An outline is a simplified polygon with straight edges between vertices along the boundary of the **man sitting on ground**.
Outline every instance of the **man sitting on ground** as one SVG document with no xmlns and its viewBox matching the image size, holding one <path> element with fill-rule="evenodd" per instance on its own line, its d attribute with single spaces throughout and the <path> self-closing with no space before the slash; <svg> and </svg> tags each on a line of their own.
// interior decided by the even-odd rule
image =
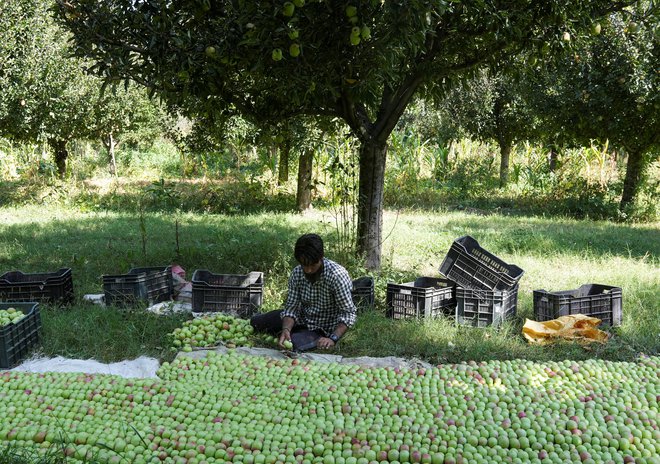
<svg viewBox="0 0 660 464">
<path fill-rule="evenodd" d="M 337 263 L 324 257 L 323 240 L 316 234 L 305 234 L 298 239 L 295 245 L 294 256 L 300 264 L 292 270 L 288 284 L 288 292 L 284 309 L 256 315 L 250 321 L 255 330 L 279 335 L 279 345 L 285 348 L 285 342 L 292 342 L 294 350 L 304 351 L 316 348 L 328 349 L 334 347 L 349 328 L 353 326 L 356 320 L 356 308 L 352 298 L 352 281 L 346 269 Z"/>
</svg>

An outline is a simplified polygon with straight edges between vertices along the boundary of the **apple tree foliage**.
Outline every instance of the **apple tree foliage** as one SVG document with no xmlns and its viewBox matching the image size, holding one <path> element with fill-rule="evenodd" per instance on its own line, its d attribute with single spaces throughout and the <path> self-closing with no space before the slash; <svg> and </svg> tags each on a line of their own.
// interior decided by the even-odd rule
<svg viewBox="0 0 660 464">
<path fill-rule="evenodd" d="M 121 144 L 136 145 L 149 145 L 160 135 L 169 129 L 172 124 L 164 106 L 149 97 L 143 87 L 132 84 L 126 87 L 118 85 L 102 93 L 96 94 L 93 104 L 89 129 L 90 135 L 101 140 L 101 141 L 107 151 L 110 170 L 115 175 L 117 169 L 115 151 Z"/>
<path fill-rule="evenodd" d="M 357 1 L 303 0 L 104 0 L 58 0 L 57 16 L 74 33 L 76 53 L 93 61 L 92 71 L 110 81 L 133 80 L 162 95 L 168 102 L 186 107 L 192 115 L 222 111 L 236 112 L 256 122 L 279 121 L 297 115 L 323 115 L 343 119 L 360 143 L 360 163 L 357 245 L 368 268 L 379 268 L 381 259 L 383 190 L 388 138 L 415 93 L 438 94 L 452 88 L 459 79 L 478 65 L 494 63 L 523 50 L 536 50 L 559 41 L 563 35 L 588 28 L 593 19 L 629 4 L 632 0 L 514 0 L 485 2 L 481 0 L 363 0 Z"/>
<path fill-rule="evenodd" d="M 514 143 L 518 140 L 526 140 L 532 136 L 534 127 L 534 117 L 526 101 L 525 87 L 519 84 L 518 73 L 502 71 L 490 72 L 486 69 L 482 69 L 466 82 L 449 92 L 441 104 L 442 113 L 446 115 L 444 119 L 458 131 L 464 132 L 471 137 L 484 141 L 496 141 L 500 150 L 500 186 L 505 186 L 508 182 L 510 155 Z"/>
<path fill-rule="evenodd" d="M 86 62 L 71 56 L 68 34 L 54 20 L 51 9 L 54 4 L 53 0 L 17 0 L 0 4 L 0 135 L 19 141 L 42 141 L 47 143 L 53 152 L 59 175 L 64 175 L 68 155 L 67 142 L 77 138 L 99 138 L 110 151 L 110 147 L 130 138 L 130 134 L 143 140 L 153 139 L 156 133 L 161 131 L 160 123 L 165 115 L 161 107 L 150 100 L 143 88 L 136 86 L 122 87 L 100 94 L 102 80 L 84 72 Z"/>
<path fill-rule="evenodd" d="M 537 88 L 531 93 L 537 115 L 542 119 L 547 131 L 564 137 L 563 143 L 588 145 L 591 140 L 609 141 L 614 148 L 628 155 L 627 166 L 623 185 L 620 208 L 623 213 L 634 203 L 647 167 L 660 154 L 660 31 L 658 23 L 660 10 L 652 1 L 643 4 L 639 8 L 615 14 L 592 26 L 592 37 L 576 43 L 571 54 L 550 62 L 530 74 L 529 83 Z"/>
<path fill-rule="evenodd" d="M 49 11 L 52 2 L 45 0 L 15 0 L 0 5 L 0 135 L 19 141 L 46 141 L 54 153 L 54 159 L 60 175 L 64 173 L 68 154 L 67 143 L 77 137 L 86 136 L 91 108 L 92 97 L 98 88 L 98 80 L 84 75 L 80 60 L 69 58 L 67 39 L 62 30 L 54 21 Z"/>
</svg>

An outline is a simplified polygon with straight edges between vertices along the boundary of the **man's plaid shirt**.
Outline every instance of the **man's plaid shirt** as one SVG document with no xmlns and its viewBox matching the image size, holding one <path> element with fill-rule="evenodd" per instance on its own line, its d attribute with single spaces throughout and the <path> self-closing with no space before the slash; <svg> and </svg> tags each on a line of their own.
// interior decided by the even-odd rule
<svg viewBox="0 0 660 464">
<path fill-rule="evenodd" d="M 349 327 L 353 326 L 356 320 L 356 308 L 352 299 L 352 281 L 346 269 L 340 265 L 326 258 L 323 258 L 323 270 L 318 280 L 312 283 L 307 280 L 300 265 L 293 269 L 289 279 L 287 299 L 281 317 L 292 317 L 297 324 L 306 325 L 308 329 L 313 330 L 321 329 L 327 335 L 331 334 L 341 321 Z"/>
</svg>

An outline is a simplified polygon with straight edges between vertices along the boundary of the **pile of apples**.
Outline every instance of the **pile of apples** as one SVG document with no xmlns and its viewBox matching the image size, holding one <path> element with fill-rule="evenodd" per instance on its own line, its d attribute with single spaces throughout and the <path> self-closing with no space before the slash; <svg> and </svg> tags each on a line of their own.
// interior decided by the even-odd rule
<svg viewBox="0 0 660 464">
<path fill-rule="evenodd" d="M 9 308 L 7 309 L 0 310 L 0 327 L 3 327 L 12 323 L 17 323 L 27 316 L 21 311 L 14 308 Z"/>
<path fill-rule="evenodd" d="M 635 363 L 619 363 L 596 360 L 538 363 L 522 360 L 446 365 L 425 369 L 369 368 L 356 365 L 247 356 L 233 351 L 221 355 L 212 351 L 200 359 L 183 356 L 160 367 L 157 379 L 129 379 L 106 375 L 0 372 L 0 445 L 67 455 L 67 462 L 134 463 L 166 462 L 188 464 L 240 462 L 245 463 L 314 463 L 337 464 L 412 463 L 452 464 L 461 463 L 656 463 L 660 454 L 660 378 L 660 357 L 646 357 Z"/>
<path fill-rule="evenodd" d="M 186 464 L 239 462 L 246 463 L 321 463 L 328 464 L 425 463 L 439 464 L 508 462 L 513 463 L 656 463 L 660 455 L 659 404 L 660 394 L 660 357 L 645 358 L 636 363 L 618 363 L 595 360 L 540 363 L 521 360 L 446 365 L 425 369 L 370 368 L 349 364 L 304 362 L 298 359 L 273 359 L 236 353 L 221 354 L 211 351 L 199 359 L 183 356 L 160 367 L 157 379 L 133 379 L 97 374 L 0 372 L 0 445 L 31 449 L 36 453 L 65 454 L 67 462 L 134 463 L 168 462 Z"/>
<path fill-rule="evenodd" d="M 253 329 L 249 321 L 220 313 L 217 313 L 200 317 L 185 322 L 182 327 L 176 328 L 172 333 L 168 334 L 174 349 L 189 352 L 196 347 L 211 347 L 223 344 L 229 348 L 233 348 L 237 346 L 252 346 L 252 339 Z"/>
</svg>

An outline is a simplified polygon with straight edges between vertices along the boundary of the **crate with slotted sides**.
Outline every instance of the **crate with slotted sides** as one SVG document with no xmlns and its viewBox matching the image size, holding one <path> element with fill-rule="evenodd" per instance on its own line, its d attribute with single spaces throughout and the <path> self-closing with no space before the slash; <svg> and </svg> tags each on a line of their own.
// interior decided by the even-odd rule
<svg viewBox="0 0 660 464">
<path fill-rule="evenodd" d="M 466 289 L 483 290 L 511 290 L 517 285 L 524 272 L 520 267 L 508 264 L 480 246 L 477 240 L 469 236 L 463 236 L 454 241 L 440 267 L 440 273 L 455 282 L 459 286 Z"/>
<path fill-rule="evenodd" d="M 357 279 L 353 280 L 352 297 L 354 303 L 359 311 L 373 308 L 374 304 L 374 281 L 372 277 L 368 276 L 364 276 Z"/>
<path fill-rule="evenodd" d="M 20 363 L 27 355 L 30 351 L 40 343 L 41 329 L 41 321 L 39 309 L 37 302 L 4 302 L 0 304 L 0 310 L 8 310 L 12 308 L 23 313 L 26 316 L 15 322 L 10 323 L 0 327 L 0 369 L 11 369 Z"/>
<path fill-rule="evenodd" d="M 415 281 L 401 284 L 388 283 L 386 297 L 387 313 L 390 318 L 396 319 L 419 318 L 431 318 L 454 314 L 455 306 L 455 283 L 446 279 L 430 277 L 419 277 Z"/>
<path fill-rule="evenodd" d="M 192 309 L 194 313 L 213 312 L 221 312 L 244 318 L 249 318 L 257 312 L 262 303 L 263 295 L 263 272 L 251 272 L 245 275 L 229 274 L 215 274 L 207 270 L 197 270 L 193 273 L 192 282 Z"/>
<path fill-rule="evenodd" d="M 140 302 L 145 302 L 152 304 L 164 301 L 171 300 L 173 295 L 173 280 L 171 266 L 163 266 L 159 267 L 146 267 L 130 269 L 127 274 L 115 275 L 103 275 L 102 278 L 106 305 L 123 306 L 133 305 Z"/>
<path fill-rule="evenodd" d="M 542 322 L 555 319 L 562 316 L 581 314 L 600 319 L 607 326 L 619 326 L 622 321 L 622 288 L 598 284 L 586 284 L 576 289 L 570 290 L 551 292 L 544 290 L 533 290 L 533 304 L 536 321 Z"/>
<path fill-rule="evenodd" d="M 466 289 L 461 287 L 456 287 L 456 320 L 457 324 L 482 328 L 492 326 L 500 326 L 504 321 L 516 315 L 517 309 L 518 286 L 510 290 L 503 290 L 499 291 Z"/>
<path fill-rule="evenodd" d="M 74 296 L 72 272 L 70 268 L 62 268 L 57 271 L 49 273 L 41 273 L 27 274 L 20 271 L 13 271 L 7 272 L 0 276 L 0 301 L 25 302 L 36 302 L 62 304 L 69 304 L 73 302 Z"/>
</svg>

